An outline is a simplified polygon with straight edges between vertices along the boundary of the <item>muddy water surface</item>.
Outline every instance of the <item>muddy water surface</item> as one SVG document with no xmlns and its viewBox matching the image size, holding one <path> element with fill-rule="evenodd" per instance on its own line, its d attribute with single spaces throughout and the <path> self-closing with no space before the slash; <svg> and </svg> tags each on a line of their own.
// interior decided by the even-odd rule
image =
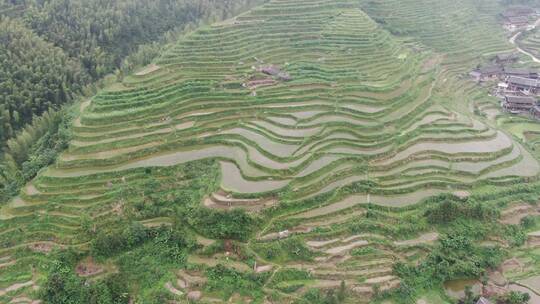
<svg viewBox="0 0 540 304">
<path fill-rule="evenodd" d="M 448 296 L 455 299 L 463 298 L 465 294 L 465 290 L 466 286 L 471 286 L 474 293 L 479 294 L 482 288 L 481 284 L 478 280 L 470 279 L 464 279 L 460 280 L 455 280 L 449 281 L 444 283 L 444 288 Z"/>
<path fill-rule="evenodd" d="M 290 182 L 288 180 L 282 181 L 264 180 L 266 181 L 249 181 L 244 179 L 235 164 L 228 162 L 221 162 L 222 178 L 222 188 L 226 190 L 230 190 L 234 192 L 245 193 L 253 193 L 266 192 L 276 190 L 282 188 Z"/>
</svg>

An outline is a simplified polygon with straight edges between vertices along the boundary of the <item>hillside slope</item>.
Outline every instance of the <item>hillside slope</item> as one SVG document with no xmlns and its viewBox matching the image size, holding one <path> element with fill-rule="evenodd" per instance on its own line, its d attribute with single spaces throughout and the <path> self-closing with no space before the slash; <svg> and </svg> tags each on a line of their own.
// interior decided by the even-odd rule
<svg viewBox="0 0 540 304">
<path fill-rule="evenodd" d="M 529 195 L 538 196 L 539 184 L 519 185 L 536 179 L 540 166 L 530 152 L 513 138 L 484 121 L 460 111 L 461 97 L 475 91 L 454 76 L 473 59 L 451 60 L 473 50 L 459 48 L 459 33 L 449 33 L 449 50 L 424 31 L 416 37 L 413 30 L 403 29 L 419 41 L 408 44 L 372 19 L 396 4 L 404 15 L 414 10 L 415 2 L 377 1 L 380 5 L 364 11 L 356 0 L 275 0 L 225 22 L 204 27 L 187 36 L 155 62 L 81 104 L 81 114 L 73 126 L 74 138 L 67 151 L 22 190 L 19 196 L 0 209 L 0 268 L 7 275 L 0 278 L 0 302 L 38 296 L 34 289 L 50 291 L 50 273 L 58 254 L 54 248 L 75 252 L 68 269 L 98 281 L 109 275 L 120 275 L 131 297 L 141 303 L 185 301 L 187 293 L 204 301 L 258 301 L 317 303 L 310 288 L 338 289 L 343 283 L 348 291 L 364 300 L 401 285 L 402 279 L 394 267 L 397 262 L 416 263 L 427 257 L 442 230 L 426 216 L 426 211 L 443 201 L 475 207 L 471 220 L 493 220 L 486 204 L 501 205 Z M 504 50 L 508 45 L 493 37 L 481 53 Z M 496 222 L 488 222 L 481 238 L 500 231 Z M 89 255 L 97 261 L 99 271 L 90 271 Z M 249 211 L 224 213 L 238 207 Z M 47 293 L 49 303 L 59 295 Z M 476 39 L 472 34 L 463 43 Z"/>
</svg>

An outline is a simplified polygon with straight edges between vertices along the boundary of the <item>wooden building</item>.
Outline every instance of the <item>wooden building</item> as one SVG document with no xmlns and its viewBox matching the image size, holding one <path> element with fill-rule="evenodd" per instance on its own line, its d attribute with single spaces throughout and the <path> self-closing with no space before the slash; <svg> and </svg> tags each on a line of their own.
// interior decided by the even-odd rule
<svg viewBox="0 0 540 304">
<path fill-rule="evenodd" d="M 514 91 L 527 93 L 532 94 L 536 94 L 540 92 L 540 81 L 539 79 L 535 79 L 515 76 L 509 76 L 506 81 L 510 90 Z"/>
<path fill-rule="evenodd" d="M 536 107 L 536 99 L 530 96 L 505 96 L 503 101 L 502 106 L 506 111 L 513 113 L 517 113 L 530 112 L 532 108 Z"/>
<path fill-rule="evenodd" d="M 487 66 L 476 69 L 469 73 L 469 75 L 477 81 L 484 81 L 495 80 L 499 78 L 503 73 L 503 69 L 500 66 L 494 65 L 490 66 Z"/>
<path fill-rule="evenodd" d="M 525 78 L 537 79 L 539 77 L 539 73 L 538 70 L 526 68 L 519 68 L 505 67 L 504 70 L 504 74 L 507 76 L 515 76 Z"/>
<path fill-rule="evenodd" d="M 499 64 L 507 64 L 515 62 L 519 59 L 519 56 L 515 53 L 501 53 L 503 54 L 498 54 L 493 58 L 493 62 Z"/>
<path fill-rule="evenodd" d="M 531 114 L 534 118 L 539 119 L 540 119 L 540 106 L 538 105 L 534 106 L 530 111 L 531 111 Z"/>
<path fill-rule="evenodd" d="M 535 10 L 533 8 L 525 6 L 516 6 L 506 9 L 503 13 L 502 11 L 501 15 L 503 19 L 508 20 L 510 18 L 523 17 L 527 18 L 534 14 L 535 14 Z"/>
<path fill-rule="evenodd" d="M 529 22 L 529 18 L 524 16 L 519 16 L 517 17 L 508 17 L 505 22 L 506 25 L 511 26 L 518 27 L 522 27 L 527 26 Z"/>
</svg>

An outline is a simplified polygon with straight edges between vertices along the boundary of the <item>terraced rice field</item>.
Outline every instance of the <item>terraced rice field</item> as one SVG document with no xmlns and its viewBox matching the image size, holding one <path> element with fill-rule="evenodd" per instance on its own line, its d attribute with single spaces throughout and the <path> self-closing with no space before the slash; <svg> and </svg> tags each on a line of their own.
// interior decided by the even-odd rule
<svg viewBox="0 0 540 304">
<path fill-rule="evenodd" d="M 113 222 L 131 200 L 138 200 L 137 186 L 149 182 L 148 167 L 157 190 L 166 195 L 197 183 L 198 177 L 176 173 L 193 163 L 212 159 L 219 186 L 199 200 L 205 207 L 226 210 L 243 207 L 268 221 L 246 246 L 265 269 L 273 274 L 292 269 L 309 272 L 309 278 L 301 281 L 270 281 L 267 287 L 289 294 L 300 293 L 308 287 L 334 288 L 344 281 L 357 294 L 372 295 L 374 287 L 382 291 L 400 285 L 391 267 L 398 260 L 413 260 L 422 256 L 439 234 L 428 229 L 407 239 L 398 238 L 395 230 L 379 227 L 378 223 L 393 224 L 398 216 L 421 214 L 421 202 L 437 194 L 472 189 L 481 184 L 509 185 L 536 178 L 540 170 L 538 162 L 524 146 L 514 141 L 511 136 L 462 110 L 478 91 L 456 77 L 456 73 L 477 57 L 509 48 L 500 32 L 493 32 L 488 14 L 472 17 L 470 1 L 380 1 L 364 10 L 353 0 L 273 0 L 225 23 L 204 27 L 186 36 L 151 65 L 81 105 L 81 115 L 73 127 L 74 140 L 55 165 L 43 171 L 16 198 L 0 209 L 0 270 L 9 274 L 0 278 L 0 303 L 29 297 L 42 279 L 38 265 L 54 247 L 86 250 L 89 242 L 81 224 L 89 219 L 99 227 Z M 317 256 L 310 262 L 299 262 L 292 258 L 264 256 L 265 248 L 280 245 L 279 231 L 289 229 L 289 240 L 297 240 Z M 205 283 L 198 273 L 178 272 L 178 282 L 170 282 L 164 287 L 175 297 L 197 289 Z M 138 218 L 147 227 L 172 223 L 167 214 Z M 389 27 L 402 29 L 416 43 L 404 42 L 373 20 L 384 21 Z M 378 219 L 364 218 L 367 204 L 378 210 Z M 281 75 L 268 75 L 263 71 L 271 67 L 279 70 Z M 474 30 L 447 25 L 456 23 L 473 25 Z M 207 265 L 208 261 L 194 259 L 189 263 Z M 118 193 L 125 193 L 125 200 L 116 200 Z M 233 266 L 245 272 L 251 267 Z M 451 19 L 442 13 L 454 12 Z"/>
<path fill-rule="evenodd" d="M 424 45 L 446 55 L 448 65 L 454 67 L 458 64 L 484 56 L 511 49 L 495 17 L 502 10 L 497 1 L 468 1 L 464 0 L 450 1 L 422 0 L 418 1 L 413 0 L 397 1 L 365 1 L 363 7 L 371 17 L 382 22 L 387 29 L 400 36 L 413 36 Z"/>
</svg>

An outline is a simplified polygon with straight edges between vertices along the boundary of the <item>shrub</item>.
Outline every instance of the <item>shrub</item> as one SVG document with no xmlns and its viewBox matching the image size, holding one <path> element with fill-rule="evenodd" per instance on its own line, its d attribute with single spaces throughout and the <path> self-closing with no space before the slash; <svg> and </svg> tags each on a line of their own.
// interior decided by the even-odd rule
<svg viewBox="0 0 540 304">
<path fill-rule="evenodd" d="M 484 203 L 478 202 L 472 199 L 469 199 L 464 202 L 452 200 L 447 198 L 441 202 L 436 204 L 425 212 L 425 215 L 430 223 L 437 224 L 445 224 L 450 223 L 459 218 L 464 218 L 480 220 L 484 221 L 493 220 L 498 217 L 498 212 L 493 208 Z"/>
<path fill-rule="evenodd" d="M 531 296 L 527 293 L 520 292 L 514 291 L 510 291 L 510 292 L 504 295 L 499 297 L 497 303 L 504 304 L 524 304 L 529 303 L 530 297 Z"/>
<path fill-rule="evenodd" d="M 253 216 L 247 213 L 242 209 L 234 209 L 231 211 L 218 211 L 198 206 L 185 211 L 183 211 L 181 217 L 185 218 L 190 224 L 203 234 L 213 238 L 222 239 L 234 239 L 243 241 L 247 240 L 253 231 L 256 225 L 256 222 Z"/>
<path fill-rule="evenodd" d="M 93 304 L 127 304 L 130 299 L 126 296 L 128 291 L 124 278 L 119 274 L 114 274 L 102 280 L 91 283 L 75 274 L 73 270 L 72 258 L 64 259 L 66 255 L 62 254 L 58 259 L 54 261 L 46 279 L 45 283 L 39 292 L 39 296 L 45 303 L 52 304 L 84 303 Z"/>
<path fill-rule="evenodd" d="M 272 282 L 275 283 L 286 281 L 307 280 L 311 278 L 311 274 L 307 272 L 299 269 L 286 268 L 280 270 L 275 273 L 272 279 Z"/>
<path fill-rule="evenodd" d="M 314 257 L 314 253 L 308 249 L 300 239 L 293 237 L 287 239 L 275 241 L 270 243 L 264 243 L 258 244 L 254 246 L 265 258 L 275 261 L 309 261 Z"/>
<path fill-rule="evenodd" d="M 208 269 L 206 272 L 208 278 L 208 282 L 205 288 L 209 291 L 217 292 L 221 295 L 223 299 L 228 299 L 233 293 L 237 292 L 242 295 L 247 295 L 257 299 L 262 298 L 263 295 L 262 288 L 264 276 L 256 274 L 245 274 L 219 264 L 216 266 Z"/>
<path fill-rule="evenodd" d="M 521 219 L 520 224 L 522 227 L 526 229 L 534 227 L 536 224 L 536 217 L 531 215 L 528 215 Z"/>
</svg>

